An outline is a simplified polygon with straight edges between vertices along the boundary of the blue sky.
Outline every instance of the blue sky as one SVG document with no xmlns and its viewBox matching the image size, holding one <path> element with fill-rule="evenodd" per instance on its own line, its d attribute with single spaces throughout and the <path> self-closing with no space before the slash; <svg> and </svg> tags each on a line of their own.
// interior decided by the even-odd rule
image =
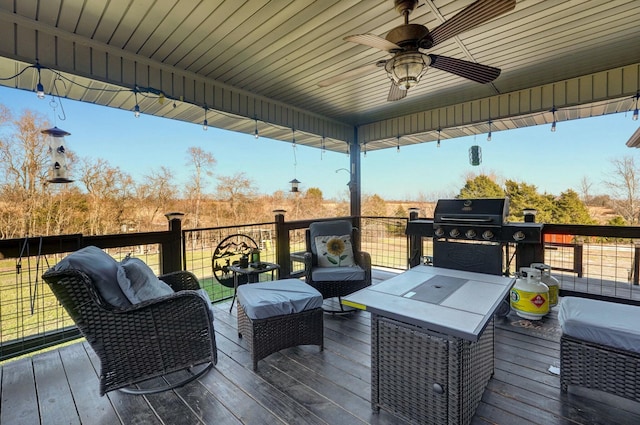
<svg viewBox="0 0 640 425">
<path fill-rule="evenodd" d="M 557 132 L 551 133 L 549 125 L 504 131 L 494 131 L 490 143 L 486 139 L 486 134 L 442 141 L 440 149 L 431 143 L 402 147 L 398 153 L 395 148 L 369 152 L 362 158 L 362 181 L 364 195 L 377 194 L 388 200 L 417 200 L 420 194 L 428 200 L 454 196 L 464 184 L 466 175 L 484 173 L 535 185 L 540 193 L 558 194 L 571 188 L 580 193 L 581 181 L 585 175 L 592 184 L 591 195 L 607 193 L 603 182 L 610 178 L 612 170 L 611 160 L 633 155 L 640 165 L 640 150 L 626 147 L 626 143 L 640 123 L 631 119 L 631 112 L 557 123 Z M 50 105 L 51 95 L 41 101 L 34 93 L 0 86 L 0 102 L 17 113 L 29 109 L 39 112 L 60 128 L 72 134 L 66 138 L 67 148 L 80 157 L 101 158 L 131 175 L 138 181 L 162 164 L 171 169 L 179 186 L 188 181 L 191 172 L 188 166 L 187 149 L 195 145 L 209 152 L 218 160 L 213 174 L 229 176 L 242 171 L 250 178 L 261 193 L 270 194 L 278 190 L 289 191 L 289 181 L 296 177 L 300 182 L 302 191 L 310 187 L 319 187 L 326 198 L 346 198 L 349 175 L 337 169 L 349 167 L 349 156 L 298 145 L 294 156 L 292 144 L 213 128 L 203 132 L 202 126 L 142 114 L 137 120 L 132 112 L 62 99 L 66 120 L 59 120 L 60 108 L 54 110 Z M 474 143 L 482 147 L 482 163 L 478 166 L 469 165 L 468 150 Z M 207 191 L 213 192 L 216 182 L 212 178 Z"/>
</svg>

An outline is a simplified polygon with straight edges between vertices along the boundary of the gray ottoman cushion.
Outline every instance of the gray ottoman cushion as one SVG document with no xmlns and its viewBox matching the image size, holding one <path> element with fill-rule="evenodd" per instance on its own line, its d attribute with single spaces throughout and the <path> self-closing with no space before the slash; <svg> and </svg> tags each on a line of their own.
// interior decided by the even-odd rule
<svg viewBox="0 0 640 425">
<path fill-rule="evenodd" d="M 558 317 L 563 333 L 572 337 L 603 345 L 640 353 L 640 330 L 637 325 L 640 320 L 640 307 L 636 306 L 575 297 L 565 297 L 561 300 L 558 313 Z"/>
<path fill-rule="evenodd" d="M 263 319 L 276 316 L 301 312 L 307 310 L 318 308 L 322 306 L 323 300 L 322 296 L 316 289 L 297 279 L 285 279 L 273 281 L 243 285 L 238 288 L 237 293 L 238 302 L 241 303 L 248 317 L 252 319 Z"/>
</svg>

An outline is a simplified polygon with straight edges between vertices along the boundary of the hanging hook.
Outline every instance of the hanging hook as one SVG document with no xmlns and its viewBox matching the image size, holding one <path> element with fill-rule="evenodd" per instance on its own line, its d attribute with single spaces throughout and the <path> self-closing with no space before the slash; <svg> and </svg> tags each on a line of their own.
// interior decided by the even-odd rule
<svg viewBox="0 0 640 425">
<path fill-rule="evenodd" d="M 55 94 L 58 99 L 58 103 L 59 103 L 62 114 L 62 116 L 58 115 L 58 118 L 62 121 L 66 120 L 66 114 L 64 110 L 59 92 L 57 87 L 57 83 L 58 81 L 62 82 L 63 85 L 66 92 L 66 84 L 63 80 L 58 77 L 54 78 L 53 87 Z M 53 99 L 50 103 L 56 103 Z M 55 105 L 51 107 L 55 110 Z"/>
</svg>

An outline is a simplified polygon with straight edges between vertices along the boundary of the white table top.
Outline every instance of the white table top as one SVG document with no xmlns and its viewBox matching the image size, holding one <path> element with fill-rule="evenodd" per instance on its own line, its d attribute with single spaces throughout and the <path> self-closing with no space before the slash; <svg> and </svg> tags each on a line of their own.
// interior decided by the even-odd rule
<svg viewBox="0 0 640 425">
<path fill-rule="evenodd" d="M 342 298 L 344 304 L 438 332 L 473 341 L 477 341 L 497 308 L 504 299 L 515 282 L 514 278 L 419 265 L 379 284 L 368 287 Z M 433 303 L 417 299 L 417 293 L 428 294 L 440 291 L 445 291 L 434 295 L 444 294 L 444 300 L 441 295 L 439 302 Z M 449 282 L 453 284 L 451 288 L 445 288 Z M 434 282 L 443 283 L 435 286 Z M 421 288 L 422 283 L 428 285 Z"/>
</svg>

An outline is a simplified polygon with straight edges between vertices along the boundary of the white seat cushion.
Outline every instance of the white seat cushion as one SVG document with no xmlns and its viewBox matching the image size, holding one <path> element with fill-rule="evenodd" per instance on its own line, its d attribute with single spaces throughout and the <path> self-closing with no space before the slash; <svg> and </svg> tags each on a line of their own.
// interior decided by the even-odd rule
<svg viewBox="0 0 640 425">
<path fill-rule="evenodd" d="M 603 345 L 640 353 L 640 329 L 637 324 L 640 320 L 640 307 L 636 306 L 576 297 L 563 297 L 560 303 L 558 317 L 563 333 L 573 337 Z"/>
<path fill-rule="evenodd" d="M 355 281 L 360 281 L 365 279 L 365 270 L 356 265 L 357 266 L 337 267 L 314 267 L 311 272 L 313 281 L 319 282 L 336 281 L 344 282 Z"/>
<path fill-rule="evenodd" d="M 321 307 L 323 302 L 322 295 L 314 288 L 300 280 L 296 279 L 284 279 L 280 280 L 250 284 L 246 284 L 239 287 L 237 293 L 238 301 L 244 309 L 248 317 L 252 319 L 263 319 L 281 315 L 297 313 L 304 311 Z"/>
</svg>

